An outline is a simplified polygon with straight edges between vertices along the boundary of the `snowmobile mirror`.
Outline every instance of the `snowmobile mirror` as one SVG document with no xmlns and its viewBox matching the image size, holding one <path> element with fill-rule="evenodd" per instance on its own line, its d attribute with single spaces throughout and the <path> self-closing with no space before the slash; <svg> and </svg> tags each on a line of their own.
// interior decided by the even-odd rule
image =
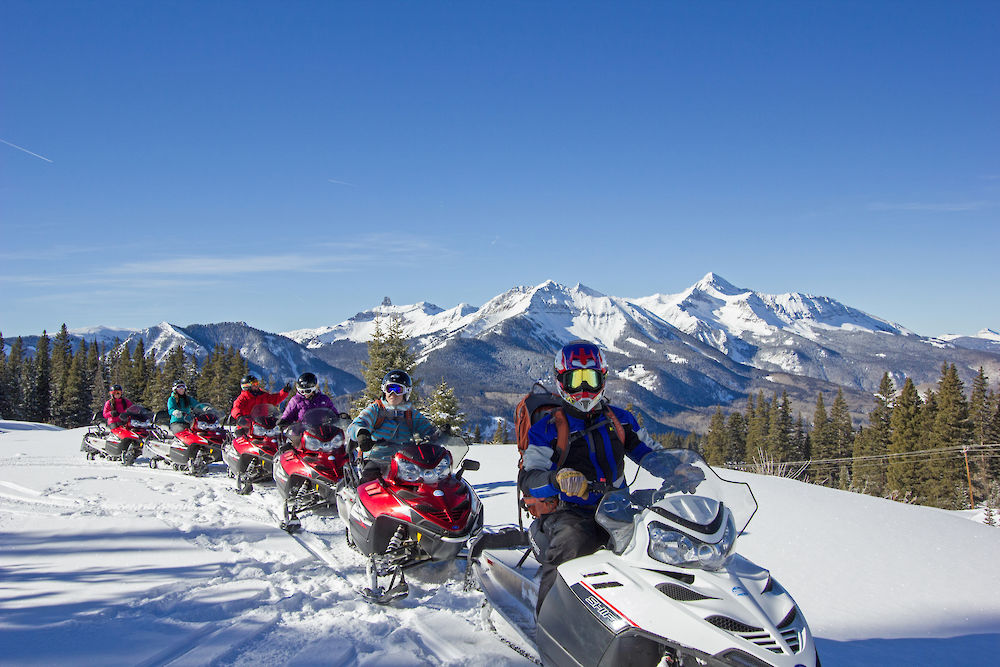
<svg viewBox="0 0 1000 667">
<path fill-rule="evenodd" d="M 461 462 L 461 469 L 466 470 L 476 471 L 480 469 L 480 464 L 478 461 L 466 459 Z"/>
</svg>

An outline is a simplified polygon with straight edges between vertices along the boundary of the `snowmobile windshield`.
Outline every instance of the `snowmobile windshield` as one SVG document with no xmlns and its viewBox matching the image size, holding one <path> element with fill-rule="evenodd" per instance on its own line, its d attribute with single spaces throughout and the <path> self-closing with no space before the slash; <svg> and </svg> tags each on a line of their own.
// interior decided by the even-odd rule
<svg viewBox="0 0 1000 667">
<path fill-rule="evenodd" d="M 713 524 L 724 520 L 724 508 L 729 509 L 737 534 L 742 534 L 758 508 L 749 484 L 724 480 L 693 450 L 665 450 L 654 453 L 663 457 L 661 471 L 673 470 L 675 474 L 663 474 L 660 487 L 639 489 L 630 492 L 626 489 L 606 494 L 598 508 L 596 519 L 612 536 L 616 549 L 628 543 L 646 508 L 672 523 L 703 534 Z"/>
<path fill-rule="evenodd" d="M 133 426 L 148 426 L 152 425 L 153 415 L 152 411 L 140 404 L 132 404 L 122 415 L 123 418 L 128 419 Z"/>
<path fill-rule="evenodd" d="M 457 435 L 448 434 L 441 437 L 434 443 L 447 449 L 452 454 L 452 459 L 456 465 L 460 464 L 468 453 L 469 449 L 469 445 L 462 437 Z"/>
<path fill-rule="evenodd" d="M 252 408 L 249 416 L 254 423 L 260 424 L 268 428 L 274 428 L 280 415 L 280 411 L 277 406 L 269 403 L 257 404 Z"/>
<path fill-rule="evenodd" d="M 193 407 L 191 412 L 193 419 L 197 420 L 199 428 L 204 429 L 221 428 L 221 419 L 217 410 L 208 403 L 198 403 Z"/>
<path fill-rule="evenodd" d="M 323 451 L 332 451 L 344 444 L 343 427 L 347 425 L 342 423 L 341 414 L 325 407 L 320 407 L 307 410 L 300 421 L 289 427 L 288 432 L 292 441 L 300 443 L 301 448 L 310 450 Z"/>
</svg>

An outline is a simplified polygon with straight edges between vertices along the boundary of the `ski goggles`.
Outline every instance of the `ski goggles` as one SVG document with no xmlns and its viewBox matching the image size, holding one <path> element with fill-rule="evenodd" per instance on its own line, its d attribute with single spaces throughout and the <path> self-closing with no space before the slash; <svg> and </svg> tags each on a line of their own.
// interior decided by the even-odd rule
<svg viewBox="0 0 1000 667">
<path fill-rule="evenodd" d="M 241 386 L 242 389 L 248 389 L 252 387 L 259 387 L 259 384 L 260 386 L 259 380 L 254 380 L 254 381 L 246 383 L 242 383 Z"/>
<path fill-rule="evenodd" d="M 566 371 L 562 375 L 562 384 L 567 390 L 575 392 L 587 388 L 595 391 L 601 388 L 604 383 L 604 376 L 600 371 L 593 369 L 575 369 Z"/>
<path fill-rule="evenodd" d="M 306 388 L 297 388 L 297 393 L 301 395 L 306 397 L 310 397 L 317 392 L 317 387 L 308 387 Z"/>
<path fill-rule="evenodd" d="M 408 388 L 401 384 L 393 383 L 389 383 L 385 385 L 384 390 L 386 394 L 393 394 L 404 395 L 408 392 Z"/>
</svg>

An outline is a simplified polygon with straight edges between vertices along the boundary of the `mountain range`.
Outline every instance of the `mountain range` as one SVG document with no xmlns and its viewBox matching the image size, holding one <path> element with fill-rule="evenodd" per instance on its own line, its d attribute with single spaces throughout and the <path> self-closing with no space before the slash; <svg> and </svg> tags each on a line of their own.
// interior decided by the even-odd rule
<svg viewBox="0 0 1000 667">
<path fill-rule="evenodd" d="M 770 295 L 735 286 L 711 272 L 683 292 L 632 298 L 609 296 L 580 284 L 570 287 L 547 281 L 535 286 L 512 288 L 478 307 L 462 303 L 447 310 L 426 302 L 394 306 L 387 296 L 383 303 L 335 325 L 277 333 L 263 332 L 244 323 L 197 324 L 184 327 L 164 323 L 139 331 L 103 328 L 71 331 L 81 339 L 142 341 L 160 357 L 177 344 L 201 358 L 218 343 L 235 346 L 264 378 L 289 379 L 306 370 L 314 371 L 343 400 L 361 388 L 360 367 L 377 320 L 398 317 L 419 361 L 415 373 L 428 388 L 445 379 L 454 389 L 471 423 L 479 423 L 487 434 L 498 417 L 510 418 L 513 406 L 535 379 L 552 384 L 551 369 L 555 349 L 576 337 L 591 340 L 605 348 L 612 371 L 608 386 L 611 399 L 618 404 L 633 404 L 651 429 L 704 430 L 715 406 L 742 410 L 748 394 L 788 392 L 795 411 L 810 417 L 819 391 L 831 398 L 841 388 L 857 420 L 871 408 L 871 395 L 887 371 L 899 387 L 906 376 L 925 389 L 938 380 L 942 363 L 954 363 L 967 384 L 981 366 L 993 381 L 1000 377 L 1000 334 L 987 329 L 974 336 L 927 337 L 829 298 L 797 293 Z"/>
</svg>

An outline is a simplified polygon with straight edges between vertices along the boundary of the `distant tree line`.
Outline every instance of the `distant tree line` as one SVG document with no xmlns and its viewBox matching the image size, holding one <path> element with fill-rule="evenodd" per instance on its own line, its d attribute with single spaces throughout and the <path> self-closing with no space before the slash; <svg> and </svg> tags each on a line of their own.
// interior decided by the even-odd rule
<svg viewBox="0 0 1000 667">
<path fill-rule="evenodd" d="M 141 339 L 132 347 L 117 339 L 107 347 L 94 341 L 80 344 L 74 349 L 65 324 L 53 338 L 43 331 L 33 354 L 29 355 L 21 338 L 17 338 L 8 349 L 0 333 L 0 414 L 3 418 L 52 424 L 69 428 L 90 424 L 93 413 L 102 409 L 112 384 L 121 384 L 126 398 L 156 411 L 164 409 L 174 381 L 181 380 L 187 384 L 189 394 L 226 412 L 239 392 L 240 378 L 248 372 L 248 364 L 236 349 L 217 345 L 202 364 L 178 346 L 169 351 L 162 364 L 156 364 L 155 349 L 147 352 Z"/>
<path fill-rule="evenodd" d="M 944 363 L 936 387 L 921 396 L 911 378 L 906 378 L 900 391 L 886 372 L 874 397 L 867 424 L 854 428 L 843 393 L 838 392 L 828 412 L 822 391 L 818 395 L 812 421 L 807 423 L 800 413 L 793 421 L 787 393 L 767 399 L 762 392 L 750 396 L 744 411 L 725 415 L 720 406 L 713 416 L 701 447 L 708 462 L 716 466 L 759 467 L 762 463 L 781 464 L 784 471 L 817 484 L 950 509 L 961 509 L 985 503 L 987 507 L 996 508 L 1000 498 L 1000 399 L 989 386 L 989 379 L 981 367 L 967 395 L 954 364 Z"/>
</svg>

